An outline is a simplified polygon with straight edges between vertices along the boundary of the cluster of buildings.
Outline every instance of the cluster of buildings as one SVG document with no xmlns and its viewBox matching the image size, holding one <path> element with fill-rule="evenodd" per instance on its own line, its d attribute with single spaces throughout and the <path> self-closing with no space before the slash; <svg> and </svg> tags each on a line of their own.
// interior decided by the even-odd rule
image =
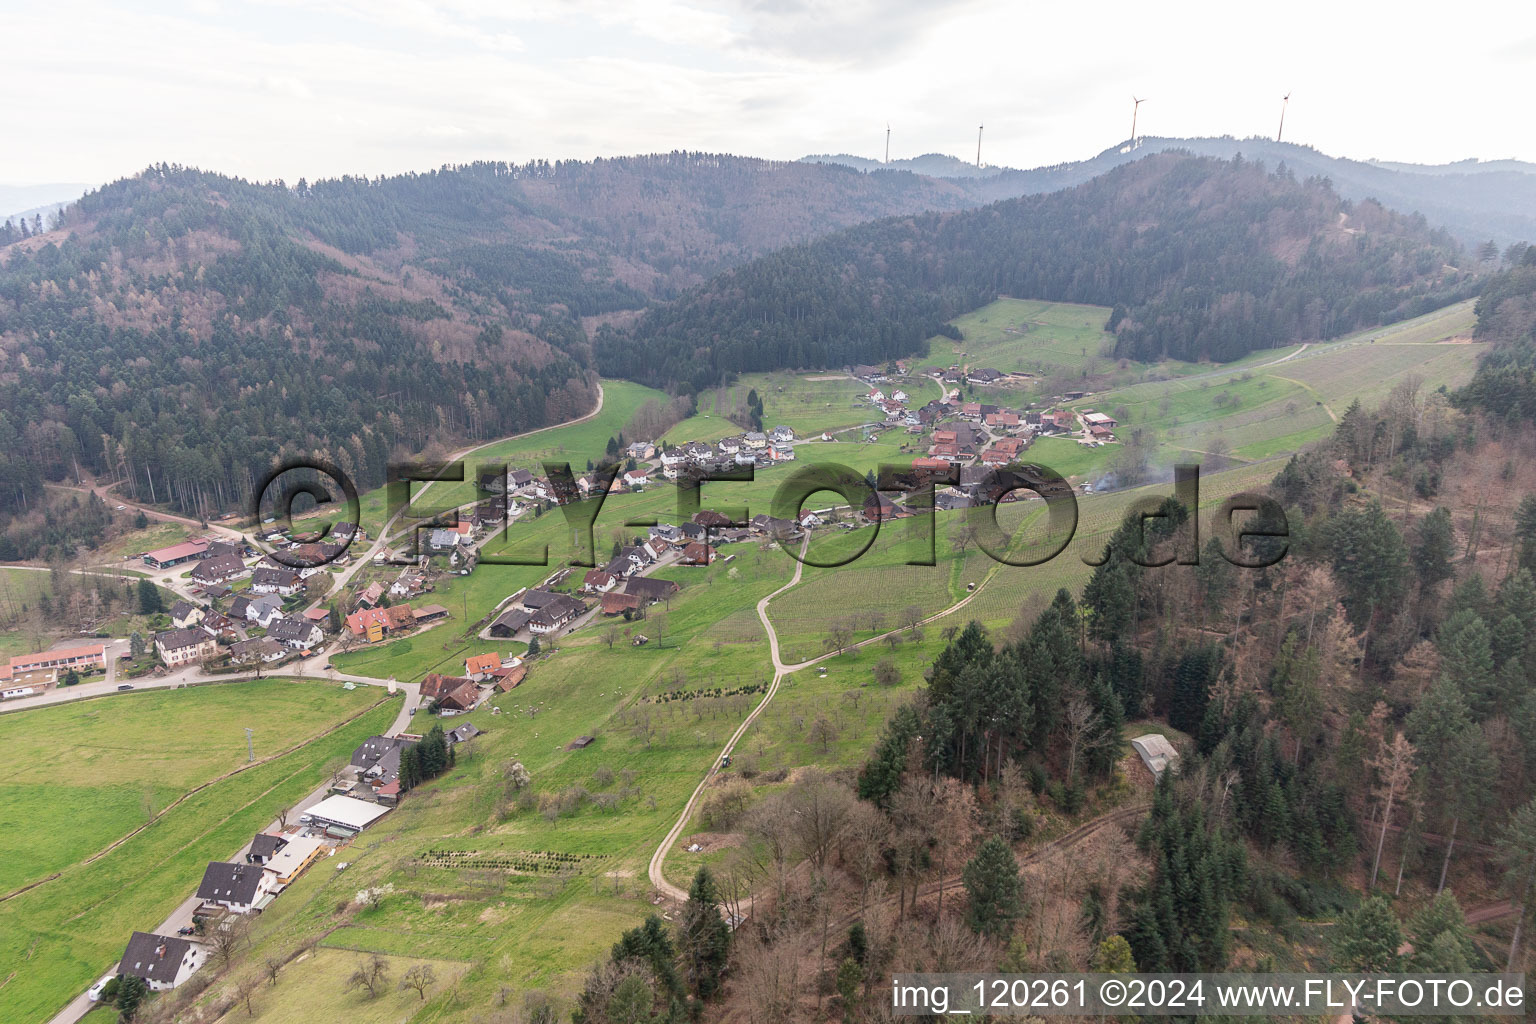
<svg viewBox="0 0 1536 1024">
<path fill-rule="evenodd" d="M 344 777 L 331 786 L 331 794 L 301 813 L 295 826 L 257 833 L 237 860 L 208 862 L 195 894 L 199 902 L 193 912 L 194 925 L 200 922 L 203 929 L 223 927 L 232 916 L 258 914 L 317 861 L 332 856 L 338 847 L 384 816 L 400 800 L 400 758 L 421 736 L 372 736 L 353 751 Z M 207 951 L 193 926 L 174 936 L 135 931 L 132 935 L 114 974 L 141 978 L 152 992 L 176 988 L 206 963 Z M 444 734 L 450 746 L 480 735 L 480 729 L 467 723 Z M 102 988 L 100 984 L 90 992 L 94 1001 Z"/>
<path fill-rule="evenodd" d="M 102 642 L 93 642 L 73 647 L 46 651 L 32 654 L 12 656 L 0 665 L 0 700 L 4 700 L 32 696 L 55 684 L 60 677 L 71 671 L 84 675 L 107 669 L 106 644 Z"/>
<path fill-rule="evenodd" d="M 752 466 L 760 468 L 794 460 L 795 432 L 787 426 L 777 426 L 768 431 L 755 431 L 724 437 L 713 443 L 697 441 L 661 450 L 657 456 L 662 474 L 667 480 L 676 480 L 691 469 L 720 471 L 737 467 Z"/>
</svg>

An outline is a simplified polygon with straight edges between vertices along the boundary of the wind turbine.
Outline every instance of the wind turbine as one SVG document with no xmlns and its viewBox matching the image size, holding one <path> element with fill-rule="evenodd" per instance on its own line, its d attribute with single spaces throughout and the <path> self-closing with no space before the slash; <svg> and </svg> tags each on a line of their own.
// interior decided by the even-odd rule
<svg viewBox="0 0 1536 1024">
<path fill-rule="evenodd" d="M 1134 149 L 1136 137 L 1136 132 L 1137 116 L 1139 112 L 1139 107 L 1142 102 L 1146 102 L 1144 98 L 1137 98 L 1133 96 L 1133 120 L 1130 139 L 1131 144 Z"/>
<path fill-rule="evenodd" d="M 1279 128 L 1277 132 L 1277 143 L 1282 141 L 1285 115 L 1290 94 L 1289 92 L 1283 96 L 1282 105 L 1282 112 L 1280 117 Z"/>
<path fill-rule="evenodd" d="M 984 125 L 979 125 L 978 130 L 978 140 L 977 149 L 976 166 L 979 170 L 981 166 L 981 144 Z"/>
<path fill-rule="evenodd" d="M 889 123 L 887 124 L 885 153 L 885 163 L 889 164 L 889 149 L 891 130 Z"/>
</svg>

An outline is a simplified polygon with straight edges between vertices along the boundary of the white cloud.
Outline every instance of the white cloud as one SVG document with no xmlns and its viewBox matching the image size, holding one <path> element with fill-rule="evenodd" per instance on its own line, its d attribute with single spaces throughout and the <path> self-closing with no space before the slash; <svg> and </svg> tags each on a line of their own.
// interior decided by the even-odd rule
<svg viewBox="0 0 1536 1024">
<path fill-rule="evenodd" d="M 1525 92 L 1530 36 L 1487 31 L 1510 13 L 1499 3 L 1473 2 L 1433 25 L 1315 1 L 1261 9 L 1202 2 L 1176 11 L 1128 1 L 1099 7 L 1023 5 L 996 0 L 723 0 L 645 0 L 624 4 L 586 0 L 273 0 L 239 7 L 203 0 L 133 10 L 95 0 L 62 0 L 9 13 L 6 37 L 20 41 L 0 64 L 0 136 L 13 141 L 0 164 L 0 181 L 107 179 L 168 159 L 257 178 L 387 173 L 467 160 L 584 157 L 687 148 L 792 158 L 811 152 L 881 153 L 889 120 L 894 156 L 940 151 L 972 157 L 977 124 L 985 122 L 988 163 L 1033 166 L 1090 156 L 1127 136 L 1131 94 L 1146 96 L 1139 129 L 1157 135 L 1273 134 L 1282 93 L 1293 90 L 1286 137 L 1340 155 L 1438 161 L 1471 156 L 1536 158 L 1536 141 L 1506 115 L 1499 98 Z"/>
</svg>

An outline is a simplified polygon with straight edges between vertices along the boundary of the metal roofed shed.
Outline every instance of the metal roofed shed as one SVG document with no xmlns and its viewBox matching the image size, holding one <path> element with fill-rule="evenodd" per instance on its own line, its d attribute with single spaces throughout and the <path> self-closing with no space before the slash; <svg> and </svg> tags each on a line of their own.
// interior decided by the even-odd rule
<svg viewBox="0 0 1536 1024">
<path fill-rule="evenodd" d="M 1164 772 L 1169 768 L 1177 765 L 1179 758 L 1178 752 L 1163 734 L 1148 734 L 1131 740 L 1133 747 L 1156 779 L 1160 780 Z"/>
<path fill-rule="evenodd" d="M 355 832 L 360 831 L 388 812 L 390 808 L 344 796 L 330 796 L 308 809 L 305 815 L 311 824 L 323 828 L 335 828 Z"/>
</svg>

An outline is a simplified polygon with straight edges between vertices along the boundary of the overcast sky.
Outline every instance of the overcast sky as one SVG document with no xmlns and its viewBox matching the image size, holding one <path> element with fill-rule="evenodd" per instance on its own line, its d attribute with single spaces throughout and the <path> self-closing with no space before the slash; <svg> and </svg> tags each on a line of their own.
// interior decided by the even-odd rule
<svg viewBox="0 0 1536 1024">
<path fill-rule="evenodd" d="M 1129 136 L 1132 94 L 1146 97 L 1138 132 L 1165 136 L 1274 134 L 1284 92 L 1292 92 L 1285 137 L 1340 156 L 1436 162 L 1472 157 L 1536 159 L 1536 139 L 1525 111 L 1536 66 L 1536 17 L 1530 4 L 1462 2 L 1417 14 L 1410 5 L 1314 4 L 1045 4 L 983 0 L 615 0 L 325 0 L 97 2 L 0 0 L 7 46 L 0 68 L 0 182 L 106 181 L 164 159 L 258 179 L 387 173 L 476 159 L 578 158 L 685 149 L 792 158 L 823 151 L 880 157 L 888 120 L 896 158 L 936 151 L 974 158 L 977 125 L 985 123 L 985 162 L 1030 167 L 1087 157 Z"/>
</svg>

